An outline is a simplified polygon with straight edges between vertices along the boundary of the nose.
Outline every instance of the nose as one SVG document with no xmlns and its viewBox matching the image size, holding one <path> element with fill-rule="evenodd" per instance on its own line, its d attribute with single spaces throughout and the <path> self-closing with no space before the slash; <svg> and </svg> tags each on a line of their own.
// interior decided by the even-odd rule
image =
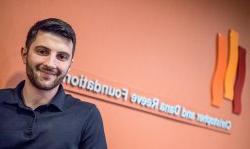
<svg viewBox="0 0 250 149">
<path fill-rule="evenodd" d="M 47 56 L 45 61 L 44 64 L 45 65 L 51 68 L 56 68 L 56 60 L 55 56 L 51 55 Z"/>
</svg>

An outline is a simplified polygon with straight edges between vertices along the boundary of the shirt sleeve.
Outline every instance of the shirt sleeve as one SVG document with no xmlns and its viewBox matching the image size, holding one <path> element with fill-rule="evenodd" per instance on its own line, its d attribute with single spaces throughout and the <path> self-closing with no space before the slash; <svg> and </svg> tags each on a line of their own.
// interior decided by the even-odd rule
<svg viewBox="0 0 250 149">
<path fill-rule="evenodd" d="M 105 136 L 102 119 L 99 110 L 95 107 L 97 106 L 93 106 L 93 108 L 91 108 L 86 124 L 85 124 L 82 132 L 82 136 L 80 145 L 79 149 L 107 149 L 107 146 Z"/>
</svg>

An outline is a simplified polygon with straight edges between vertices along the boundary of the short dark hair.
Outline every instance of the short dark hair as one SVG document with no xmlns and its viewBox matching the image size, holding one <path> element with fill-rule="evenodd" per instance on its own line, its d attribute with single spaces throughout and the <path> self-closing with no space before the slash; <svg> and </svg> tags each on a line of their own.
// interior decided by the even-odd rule
<svg viewBox="0 0 250 149">
<path fill-rule="evenodd" d="M 41 20 L 35 23 L 30 29 L 27 35 L 25 46 L 26 46 L 27 50 L 29 50 L 30 46 L 35 39 L 36 39 L 36 34 L 37 36 L 38 31 L 42 31 L 49 32 L 59 35 L 68 39 L 72 41 L 73 45 L 72 57 L 74 56 L 76 41 L 76 36 L 74 31 L 72 27 L 66 22 L 60 19 L 54 18 L 50 18 L 42 20 Z"/>
</svg>

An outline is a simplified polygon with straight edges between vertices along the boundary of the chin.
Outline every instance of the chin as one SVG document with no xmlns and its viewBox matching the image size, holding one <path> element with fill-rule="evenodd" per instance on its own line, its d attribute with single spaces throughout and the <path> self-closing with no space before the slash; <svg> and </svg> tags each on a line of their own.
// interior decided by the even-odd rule
<svg viewBox="0 0 250 149">
<path fill-rule="evenodd" d="M 33 85 L 37 88 L 43 90 L 51 90 L 57 87 L 60 83 L 61 82 L 49 81 L 50 82 L 44 81 L 37 81 L 39 82 L 35 82 Z"/>
</svg>

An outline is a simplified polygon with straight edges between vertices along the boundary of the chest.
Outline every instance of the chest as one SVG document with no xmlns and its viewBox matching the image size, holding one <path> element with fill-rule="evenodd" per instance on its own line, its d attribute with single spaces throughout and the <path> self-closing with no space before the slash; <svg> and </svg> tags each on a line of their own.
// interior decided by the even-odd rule
<svg viewBox="0 0 250 149">
<path fill-rule="evenodd" d="M 41 148 L 50 146 L 52 148 L 74 148 L 73 146 L 77 147 L 80 141 L 81 136 L 81 132 L 83 128 L 84 122 L 80 116 L 75 113 L 64 111 L 63 112 L 47 111 L 46 110 L 42 112 L 32 111 L 23 110 L 13 106 L 1 106 L 0 109 L 0 148 L 9 147 L 19 147 L 23 145 L 29 146 L 35 148 Z"/>
</svg>

